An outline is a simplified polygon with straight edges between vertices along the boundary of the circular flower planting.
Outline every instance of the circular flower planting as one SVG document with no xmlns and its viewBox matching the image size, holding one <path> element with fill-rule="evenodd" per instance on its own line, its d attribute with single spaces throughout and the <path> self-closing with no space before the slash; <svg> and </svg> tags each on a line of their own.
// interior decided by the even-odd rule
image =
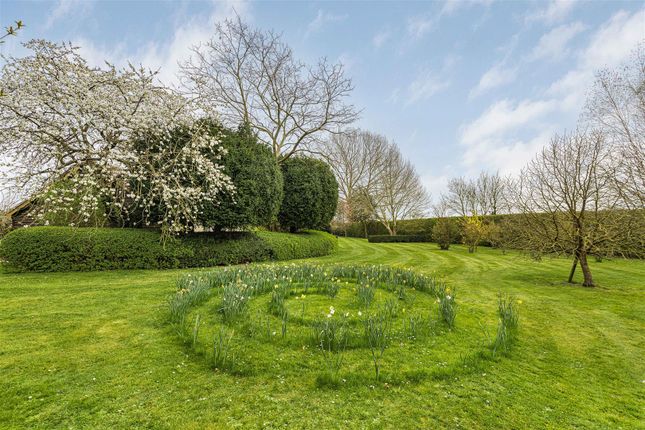
<svg viewBox="0 0 645 430">
<path fill-rule="evenodd" d="M 437 278 L 402 269 L 382 266 L 352 266 L 277 265 L 227 268 L 216 271 L 185 275 L 178 280 L 176 294 L 169 299 L 169 319 L 174 331 L 192 352 L 217 370 L 240 375 L 265 375 L 280 378 L 309 378 L 320 385 L 332 386 L 374 379 L 386 382 L 415 381 L 432 375 L 436 376 L 464 363 L 449 362 L 449 357 L 464 356 L 469 350 L 454 351 L 469 345 L 461 341 L 457 347 L 449 338 L 455 323 L 456 307 L 454 291 Z"/>
</svg>

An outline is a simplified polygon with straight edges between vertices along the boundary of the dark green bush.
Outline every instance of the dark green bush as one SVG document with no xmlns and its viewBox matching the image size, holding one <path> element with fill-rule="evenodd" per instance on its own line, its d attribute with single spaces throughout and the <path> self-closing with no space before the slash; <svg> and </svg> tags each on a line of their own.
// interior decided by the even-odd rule
<svg viewBox="0 0 645 430">
<path fill-rule="evenodd" d="M 417 235 L 372 235 L 368 236 L 368 242 L 379 243 L 410 242 L 430 242 L 432 238 L 428 235 L 419 234 Z"/>
<path fill-rule="evenodd" d="M 441 249 L 446 250 L 456 241 L 459 236 L 460 225 L 457 219 L 444 217 L 437 219 L 433 226 L 432 233 L 433 241 L 437 242 Z"/>
<path fill-rule="evenodd" d="M 203 206 L 202 224 L 206 227 L 212 227 L 216 229 L 231 228 L 241 228 L 251 226 L 265 226 L 275 221 L 283 198 L 283 183 L 281 170 L 276 161 L 270 149 L 265 145 L 259 143 L 248 127 L 243 126 L 238 130 L 234 132 L 224 129 L 216 123 L 210 123 L 209 127 L 211 135 L 221 135 L 220 140 L 223 146 L 227 151 L 221 161 L 224 167 L 224 173 L 230 177 L 235 187 L 234 196 L 227 193 L 218 198 L 219 203 L 215 205 L 208 203 Z"/>
<path fill-rule="evenodd" d="M 158 231 L 138 229 L 50 227 L 30 227 L 14 230 L 0 241 L 0 258 L 6 261 L 7 269 L 15 271 L 37 271 L 41 272 L 106 270 L 117 269 L 153 269 L 201 267 L 262 261 L 312 257 L 329 254 L 336 248 L 336 238 L 328 233 L 313 231 L 294 234 L 266 232 L 252 233 L 246 232 L 224 233 L 197 233 L 181 238 L 169 239 L 162 245 Z"/>
<path fill-rule="evenodd" d="M 320 160 L 304 157 L 294 157 L 284 161 L 281 165 L 284 183 L 284 195 L 279 215 L 279 220 L 281 227 L 294 231 L 305 229 L 327 229 L 335 213 L 338 200 L 338 185 L 333 173 L 327 164 Z"/>
</svg>

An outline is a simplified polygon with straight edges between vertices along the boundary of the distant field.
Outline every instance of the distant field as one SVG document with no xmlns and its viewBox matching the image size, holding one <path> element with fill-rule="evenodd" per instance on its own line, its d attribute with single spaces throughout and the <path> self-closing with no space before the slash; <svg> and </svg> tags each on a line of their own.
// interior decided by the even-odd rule
<svg viewBox="0 0 645 430">
<path fill-rule="evenodd" d="M 382 264 L 405 267 L 443 277 L 450 287 L 456 289 L 458 308 L 455 331 L 425 340 L 425 347 L 414 357 L 401 353 L 384 353 L 382 382 L 375 384 L 369 363 L 344 370 L 351 385 L 319 389 L 309 371 L 303 367 L 292 347 L 275 348 L 275 357 L 264 356 L 266 371 L 239 376 L 216 372 L 180 345 L 165 323 L 165 305 L 179 275 L 197 270 L 140 271 L 40 274 L 0 274 L 0 428 L 8 428 L 368 428 L 599 428 L 645 429 L 645 261 L 619 260 L 590 264 L 598 287 L 591 289 L 565 284 L 571 261 L 557 258 L 535 262 L 519 255 L 486 248 L 471 255 L 460 245 L 441 252 L 434 243 L 371 243 L 358 239 L 339 239 L 339 251 L 331 256 L 301 261 L 323 263 Z M 510 355 L 481 363 L 477 371 L 458 368 L 467 352 L 478 348 L 495 334 L 498 292 L 511 293 L 521 302 L 519 338 Z M 414 381 L 397 376 L 401 371 L 428 370 L 428 376 Z M 301 363 L 315 363 L 317 351 L 306 349 Z M 444 368 L 452 369 L 450 374 L 437 372 Z"/>
</svg>

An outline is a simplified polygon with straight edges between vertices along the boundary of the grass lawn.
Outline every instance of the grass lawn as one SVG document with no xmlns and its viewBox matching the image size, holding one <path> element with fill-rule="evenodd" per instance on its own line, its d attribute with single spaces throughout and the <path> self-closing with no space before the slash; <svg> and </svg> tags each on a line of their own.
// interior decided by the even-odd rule
<svg viewBox="0 0 645 430">
<path fill-rule="evenodd" d="M 550 258 L 539 263 L 520 256 L 483 248 L 473 255 L 460 246 L 442 252 L 433 244 L 370 244 L 360 239 L 340 239 L 338 253 L 307 262 L 396 265 L 443 277 L 457 292 L 457 330 L 425 339 L 423 346 L 408 350 L 404 344 L 384 353 L 382 383 L 374 383 L 367 355 L 364 367 L 347 365 L 346 376 L 352 383 L 336 389 L 316 388 L 315 375 L 304 363 L 316 363 L 316 351 L 309 349 L 295 355 L 293 345 L 260 345 L 246 357 L 262 353 L 262 369 L 240 377 L 215 371 L 180 345 L 164 321 L 166 300 L 175 290 L 176 278 L 190 270 L 36 274 L 0 274 L 0 428 L 409 428 L 645 428 L 645 262 L 620 260 L 591 264 L 598 288 L 590 289 L 565 284 L 570 261 Z M 485 343 L 485 330 L 492 338 L 496 325 L 497 296 L 500 291 L 511 293 L 521 300 L 519 338 L 510 355 L 480 364 L 480 369 L 458 369 L 462 358 Z M 397 376 L 413 369 L 428 370 L 428 376 L 414 381 Z M 438 378 L 438 368 L 455 369 Z"/>
</svg>

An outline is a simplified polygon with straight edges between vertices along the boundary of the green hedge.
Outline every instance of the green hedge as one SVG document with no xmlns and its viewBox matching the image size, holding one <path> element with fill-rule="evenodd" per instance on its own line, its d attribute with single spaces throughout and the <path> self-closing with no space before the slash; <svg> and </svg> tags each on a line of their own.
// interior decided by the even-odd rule
<svg viewBox="0 0 645 430">
<path fill-rule="evenodd" d="M 253 233 L 243 232 L 214 234 L 210 233 L 198 233 L 161 243 L 159 233 L 153 230 L 106 228 L 35 227 L 16 229 L 0 240 L 0 259 L 4 260 L 9 271 L 33 271 L 44 272 L 110 270 L 115 269 L 155 269 L 201 267 L 244 263 L 258 261 L 281 260 L 319 256 L 332 253 L 336 246 L 336 238 L 328 233 L 312 231 L 295 234 L 265 232 Z"/>
<path fill-rule="evenodd" d="M 327 255 L 335 251 L 337 244 L 337 238 L 331 234 L 325 232 L 310 230 L 306 230 L 299 233 L 257 232 L 257 236 L 271 245 L 272 255 L 272 259 L 279 260 L 285 260 L 314 257 Z"/>
<path fill-rule="evenodd" d="M 402 242 L 431 242 L 431 237 L 428 235 L 419 234 L 413 235 L 397 235 L 391 236 L 393 235 L 372 235 L 368 236 L 368 241 L 375 243 L 381 242 L 385 243 Z"/>
</svg>

